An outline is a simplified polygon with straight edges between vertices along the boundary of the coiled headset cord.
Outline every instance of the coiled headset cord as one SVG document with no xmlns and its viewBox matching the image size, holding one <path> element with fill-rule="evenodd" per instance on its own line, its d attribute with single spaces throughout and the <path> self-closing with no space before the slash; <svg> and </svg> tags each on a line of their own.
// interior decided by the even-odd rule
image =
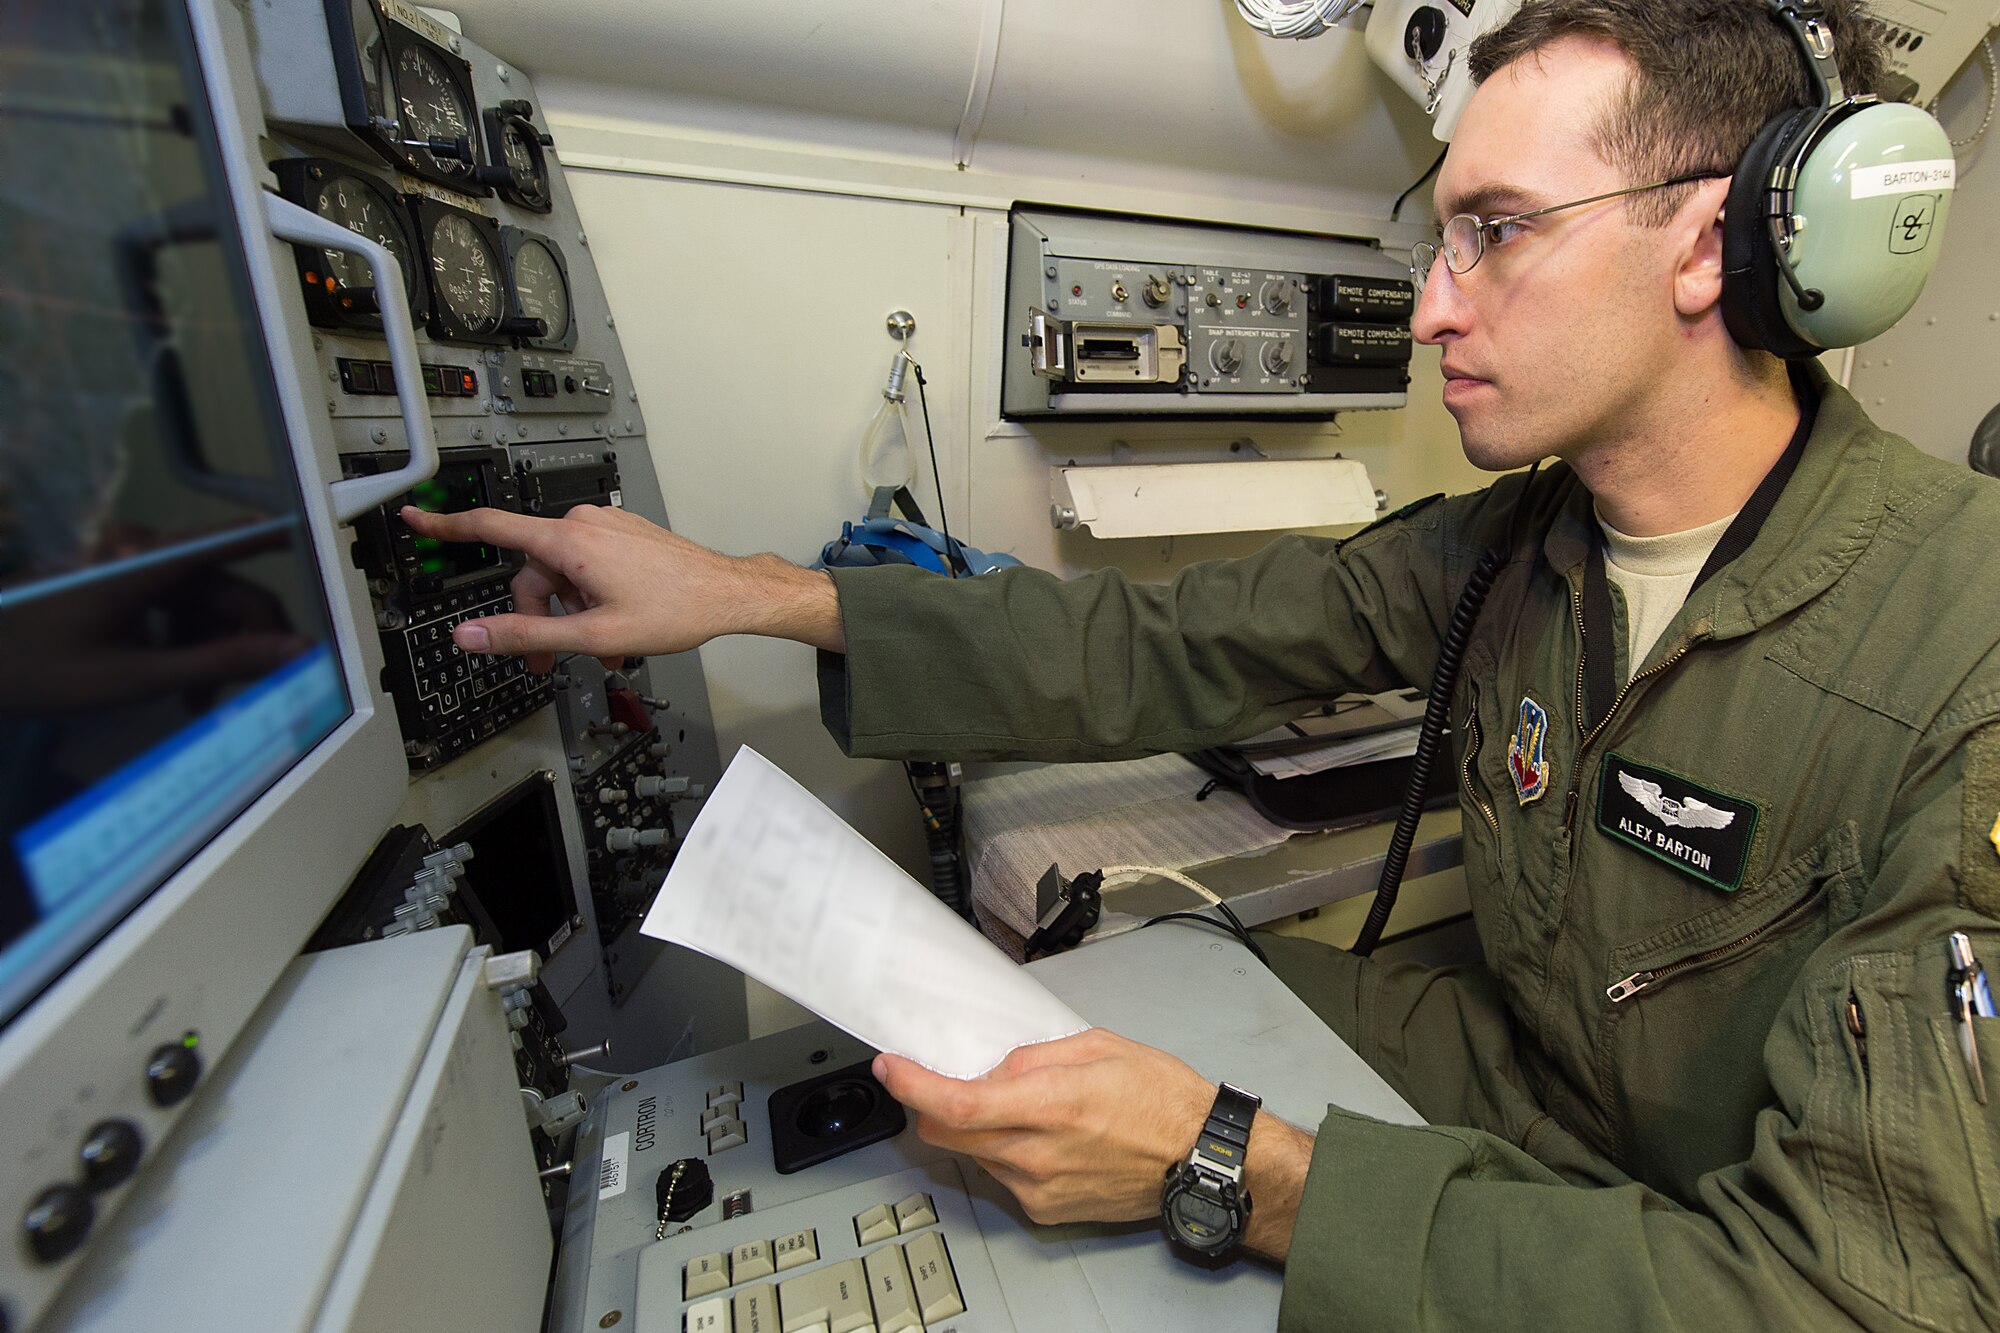
<svg viewBox="0 0 2000 1333">
<path fill-rule="evenodd" d="M 1447 629 L 1435 666 L 1402 808 L 1387 851 L 1373 904 L 1350 952 L 1367 957 L 1378 945 L 1395 904 L 1418 826 L 1426 804 L 1430 771 L 1443 739 L 1457 676 L 1479 613 L 1507 556 L 1501 550 L 1489 550 L 1477 563 L 1462 592 Z"/>
</svg>

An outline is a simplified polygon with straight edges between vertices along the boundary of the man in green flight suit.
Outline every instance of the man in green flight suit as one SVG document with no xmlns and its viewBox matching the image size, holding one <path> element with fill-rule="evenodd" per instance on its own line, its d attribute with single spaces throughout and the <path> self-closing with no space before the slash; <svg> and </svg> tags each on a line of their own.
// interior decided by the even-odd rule
<svg viewBox="0 0 2000 1333">
<path fill-rule="evenodd" d="M 463 649 L 523 653 L 543 671 L 557 651 L 668 653 L 741 631 L 820 646 L 827 722 L 853 755 L 1100 760 L 1206 746 L 1266 729 L 1341 691 L 1427 682 L 1460 584 L 1485 551 L 1506 557 L 1468 649 L 1453 706 L 1470 893 L 1486 962 L 1443 970 L 1383 965 L 1296 940 L 1268 941 L 1279 973 L 1432 1123 L 1396 1127 L 1335 1110 L 1311 1133 L 1258 1111 L 1247 1147 L 1248 1247 L 1287 1264 L 1281 1328 L 1960 1329 L 2000 1322 L 2000 1097 L 1979 1099 L 1946 1000 L 1951 931 L 2000 957 L 2000 580 L 1992 577 L 2000 488 L 1880 432 L 1825 375 L 1737 345 L 1721 314 L 1725 177 L 1765 120 L 1808 99 L 1797 48 L 1759 0 L 1530 0 L 1473 53 L 1479 82 L 1434 191 L 1449 253 L 1423 269 L 1416 336 L 1443 349 L 1444 394 L 1471 460 L 1496 472 L 1560 460 L 1473 495 L 1415 506 L 1342 543 L 1288 536 L 1251 558 L 1190 568 L 1166 588 L 1016 569 L 957 584 L 899 567 L 814 574 L 771 556 L 725 558 L 613 510 L 583 508 L 553 522 L 495 513 L 405 517 L 427 532 L 525 548 L 515 614 L 460 627 Z M 1217 1090 L 1167 1054 L 1096 1031 L 1017 1052 L 987 1078 L 961 1084 L 884 1055 L 877 1071 L 931 1140 L 977 1157 L 1042 1221 L 1156 1216 L 1164 1171 L 1185 1159 Z M 1828 6 L 1849 90 L 1876 86 L 1884 57 L 1865 24 L 1842 2 Z M 1999 1073 L 1995 1020 L 1972 1021 Z M 535 615 L 555 595 L 572 615 Z"/>
</svg>

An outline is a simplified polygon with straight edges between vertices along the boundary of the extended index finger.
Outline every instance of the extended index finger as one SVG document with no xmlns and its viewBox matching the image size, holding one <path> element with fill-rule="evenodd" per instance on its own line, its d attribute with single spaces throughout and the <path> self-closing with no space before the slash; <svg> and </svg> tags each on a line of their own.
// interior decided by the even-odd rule
<svg viewBox="0 0 2000 1333">
<path fill-rule="evenodd" d="M 403 521 L 419 534 L 452 542 L 484 542 L 524 551 L 554 563 L 560 521 L 489 508 L 478 508 L 452 513 L 434 513 L 405 505 L 399 513 Z"/>
</svg>

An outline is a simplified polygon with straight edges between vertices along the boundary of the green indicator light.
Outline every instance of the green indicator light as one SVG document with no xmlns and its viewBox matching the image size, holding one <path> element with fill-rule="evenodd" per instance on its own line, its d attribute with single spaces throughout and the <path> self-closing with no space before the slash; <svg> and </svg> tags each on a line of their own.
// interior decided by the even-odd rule
<svg viewBox="0 0 2000 1333">
<path fill-rule="evenodd" d="M 445 567 L 446 562 L 440 557 L 434 557 L 420 561 L 419 567 L 422 572 L 429 573 L 441 572 Z"/>
<path fill-rule="evenodd" d="M 199 1038 L 197 1033 L 190 1031 L 183 1036 L 182 1043 L 184 1047 L 191 1050 L 197 1048 L 199 1044 Z"/>
</svg>

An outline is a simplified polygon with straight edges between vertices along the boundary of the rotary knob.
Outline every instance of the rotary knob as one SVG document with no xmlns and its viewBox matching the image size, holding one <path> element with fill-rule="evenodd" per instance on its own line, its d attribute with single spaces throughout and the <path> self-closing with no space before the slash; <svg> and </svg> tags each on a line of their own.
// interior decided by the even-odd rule
<svg viewBox="0 0 2000 1333">
<path fill-rule="evenodd" d="M 1282 279 L 1266 283 L 1261 291 L 1262 303 L 1266 311 L 1275 315 L 1280 315 L 1290 312 L 1294 298 L 1294 289 L 1291 279 Z"/>
<path fill-rule="evenodd" d="M 23 1217 L 22 1224 L 29 1247 L 38 1259 L 45 1263 L 54 1263 L 74 1253 L 86 1240 L 94 1221 L 94 1207 L 88 1194 L 78 1186 L 65 1183 L 49 1187 L 36 1197 Z"/>
<path fill-rule="evenodd" d="M 1268 374 L 1281 377 L 1290 371 L 1294 357 L 1292 344 L 1287 340 L 1268 343 L 1261 354 L 1261 362 Z"/>
<path fill-rule="evenodd" d="M 1226 339 L 1214 345 L 1210 353 L 1211 364 L 1218 373 L 1225 375 L 1234 375 L 1241 368 L 1243 360 L 1241 345 L 1236 339 Z"/>
<path fill-rule="evenodd" d="M 101 1192 L 127 1181 L 136 1171 L 144 1149 L 144 1140 L 138 1128 L 127 1120 L 115 1119 L 101 1122 L 92 1128 L 79 1149 L 85 1184 L 92 1192 Z"/>
<path fill-rule="evenodd" d="M 1165 277 L 1156 274 L 1147 276 L 1142 293 L 1143 300 L 1150 307 L 1156 308 L 1164 304 L 1170 295 L 1169 283 Z"/>
<path fill-rule="evenodd" d="M 182 1043 L 168 1043 L 157 1048 L 149 1059 L 145 1073 L 150 1098 L 157 1106 L 168 1107 L 178 1104 L 192 1092 L 201 1072 L 201 1062 L 195 1051 Z"/>
</svg>

